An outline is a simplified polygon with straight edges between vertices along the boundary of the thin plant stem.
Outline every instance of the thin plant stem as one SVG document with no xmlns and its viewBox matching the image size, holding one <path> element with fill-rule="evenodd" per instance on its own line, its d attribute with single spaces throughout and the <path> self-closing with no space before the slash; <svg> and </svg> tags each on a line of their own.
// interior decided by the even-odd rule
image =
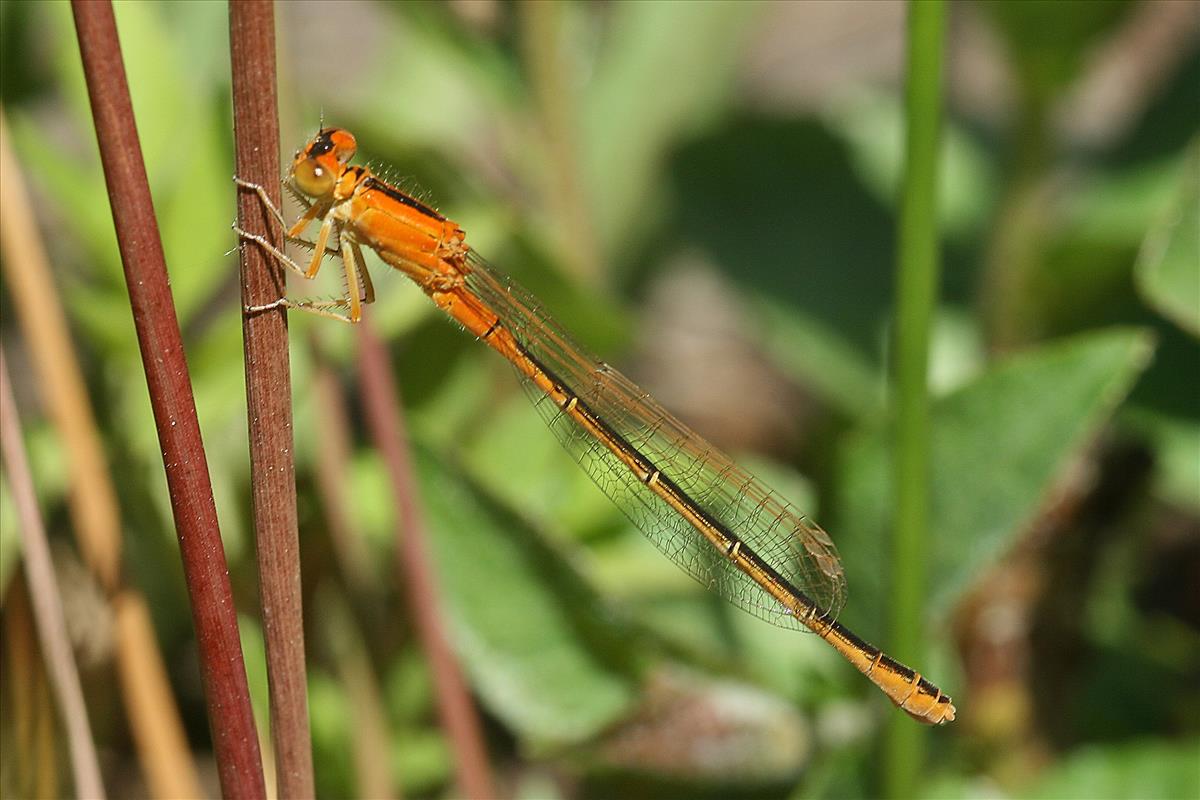
<svg viewBox="0 0 1200 800">
<path fill-rule="evenodd" d="M 72 5 L 84 69 L 123 267 L 164 465 L 196 633 L 200 667 L 222 793 L 226 798 L 257 798 L 266 796 L 260 756 L 229 578 L 191 384 L 136 128 L 111 3 L 77 0 Z"/>
<path fill-rule="evenodd" d="M 290 363 L 286 312 L 283 308 L 267 313 L 242 315 L 253 510 L 270 699 L 271 730 L 280 797 L 303 799 L 315 796 L 308 711 L 295 476 Z M 268 0 L 241 0 L 230 3 L 230 40 L 237 176 L 264 186 L 279 208 L 279 137 L 276 87 L 273 3 Z M 265 305 L 283 296 L 287 282 L 283 270 L 258 247 L 241 247 L 242 305 Z M 282 230 L 253 192 L 239 192 L 238 215 L 239 226 L 282 245 Z"/>
<path fill-rule="evenodd" d="M 59 591 L 49 548 L 24 447 L 21 426 L 4 357 L 0 351 L 0 448 L 18 516 L 24 561 L 34 619 L 56 698 L 66 727 L 75 791 L 82 798 L 104 798 L 104 788 L 87 712 L 67 630 Z"/>
<path fill-rule="evenodd" d="M 454 756 L 459 792 L 474 800 L 488 800 L 497 797 L 484 743 L 480 721 L 458 663 L 450 647 L 437 604 L 438 592 L 426 545 L 427 535 L 416 479 L 409 454 L 402 405 L 385 346 L 364 320 L 361 326 L 359 341 L 359 374 L 368 426 L 390 473 L 394 496 L 399 507 L 397 561 L 417 632 L 427 656 L 434 681 L 439 716 L 450 740 Z"/>
<path fill-rule="evenodd" d="M 123 702 L 140 761 L 151 795 L 161 798 L 201 797 L 198 777 L 144 598 L 134 589 L 124 586 L 120 569 L 122 544 L 120 516 L 116 493 L 99 432 L 41 235 L 36 225 L 21 166 L 10 145 L 6 119 L 0 114 L 0 239 L 6 283 L 10 287 L 24 339 L 30 349 L 40 395 L 61 441 L 69 472 L 68 508 L 80 551 L 93 575 L 111 600 L 117 634 L 115 641 Z"/>
<path fill-rule="evenodd" d="M 940 271 L 936 209 L 937 177 L 945 7 L 943 0 L 914 0 L 909 4 L 906 159 L 897 253 L 898 292 L 894 344 L 895 437 L 893 455 L 894 519 L 890 616 L 890 647 L 894 656 L 908 663 L 921 663 L 927 537 L 930 495 L 930 416 L 927 378 L 929 343 Z M 925 731 L 898 713 L 889 718 L 884 753 L 884 780 L 887 795 L 894 798 L 913 797 L 922 763 Z"/>
</svg>

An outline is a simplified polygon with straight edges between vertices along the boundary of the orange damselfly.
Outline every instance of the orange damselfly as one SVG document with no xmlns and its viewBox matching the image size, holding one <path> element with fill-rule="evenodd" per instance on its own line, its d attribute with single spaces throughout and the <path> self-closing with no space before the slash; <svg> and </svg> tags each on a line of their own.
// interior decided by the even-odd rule
<svg viewBox="0 0 1200 800">
<path fill-rule="evenodd" d="M 595 482 L 658 548 L 688 573 L 741 608 L 782 627 L 811 630 L 830 644 L 902 709 L 921 722 L 936 724 L 955 719 L 952 700 L 919 674 L 856 636 L 835 620 L 845 598 L 845 576 L 835 546 L 825 531 L 689 428 L 618 371 L 588 354 L 545 312 L 534 297 L 492 268 L 467 245 L 462 227 L 360 166 L 349 165 L 357 144 L 349 131 L 326 127 L 295 154 L 287 185 L 308 208 L 290 228 L 261 187 L 235 178 L 240 187 L 254 191 L 287 230 L 288 238 L 314 248 L 310 264 L 302 267 L 261 236 L 237 231 L 307 278 L 314 278 L 327 254 L 339 254 L 347 286 L 346 298 L 323 301 L 281 300 L 245 309 L 251 313 L 288 306 L 351 322 L 361 319 L 362 304 L 373 302 L 374 292 L 363 256 L 364 246 L 417 283 L 438 307 L 513 364 L 547 424 Z M 312 222 L 321 222 L 315 242 L 299 238 Z"/>
</svg>

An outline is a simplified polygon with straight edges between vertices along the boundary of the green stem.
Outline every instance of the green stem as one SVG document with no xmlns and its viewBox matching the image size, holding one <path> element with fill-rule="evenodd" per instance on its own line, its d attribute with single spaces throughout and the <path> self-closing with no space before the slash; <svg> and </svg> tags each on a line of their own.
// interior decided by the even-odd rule
<svg viewBox="0 0 1200 800">
<path fill-rule="evenodd" d="M 892 655 L 914 667 L 922 661 L 921 646 L 925 584 L 925 550 L 929 516 L 930 428 L 927 382 L 929 341 L 939 278 L 936 202 L 945 6 L 942 0 L 913 0 L 909 5 L 906 161 L 897 252 L 897 306 L 894 342 L 895 395 L 895 432 L 893 467 L 895 502 L 890 647 Z M 887 795 L 894 798 L 914 797 L 922 760 L 924 732 L 903 714 L 894 714 L 889 721 L 884 752 L 884 781 Z"/>
</svg>

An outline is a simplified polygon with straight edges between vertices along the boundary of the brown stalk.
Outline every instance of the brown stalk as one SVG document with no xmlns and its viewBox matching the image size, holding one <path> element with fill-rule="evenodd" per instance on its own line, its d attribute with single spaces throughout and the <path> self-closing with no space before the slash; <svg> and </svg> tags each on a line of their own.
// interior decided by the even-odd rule
<svg viewBox="0 0 1200 800">
<path fill-rule="evenodd" d="M 55 694 L 66 728 L 75 789 L 79 797 L 102 798 L 105 794 L 77 669 L 74 660 L 49 547 L 24 447 L 22 432 L 4 356 L 0 350 L 0 445 L 19 523 L 25 569 L 36 628 Z"/>
<path fill-rule="evenodd" d="M 163 459 L 197 639 L 200 666 L 222 792 L 226 798 L 265 797 L 261 758 L 250 701 L 227 566 L 187 366 L 135 123 L 111 3 L 76 0 L 72 5 L 84 70 L 136 330 Z"/>
<path fill-rule="evenodd" d="M 282 308 L 270 312 L 242 315 L 254 523 L 270 696 L 271 729 L 280 797 L 304 799 L 315 795 L 308 709 L 292 426 L 291 382 L 286 311 Z M 268 0 L 240 0 L 230 3 L 230 44 L 237 176 L 265 187 L 276 207 L 280 207 L 278 143 L 279 138 L 276 84 L 273 4 Z M 242 304 L 265 305 L 282 297 L 286 286 L 284 269 L 257 246 L 241 247 Z M 283 246 L 280 228 L 254 192 L 241 191 L 238 198 L 238 225 Z"/>
<path fill-rule="evenodd" d="M 3 266 L 36 377 L 42 404 L 47 408 L 66 454 L 69 477 L 68 509 L 83 558 L 112 602 L 116 632 L 116 654 L 124 705 L 147 783 L 153 796 L 164 799 L 202 796 L 184 731 L 143 596 L 135 590 L 123 586 L 120 570 L 122 542 L 119 509 L 101 439 L 41 236 L 37 228 L 19 161 L 11 149 L 6 120 L 0 111 L 0 243 L 4 256 Z"/>
<path fill-rule="evenodd" d="M 437 605 L 438 592 L 426 545 L 427 533 L 420 504 L 415 474 L 409 457 L 402 405 L 384 344 L 364 321 L 360 327 L 359 374 L 366 416 L 374 440 L 388 467 L 395 497 L 399 507 L 397 564 L 418 635 L 426 653 L 434 680 L 439 718 L 449 737 L 454 755 L 459 790 L 468 797 L 485 800 L 496 797 L 479 718 L 468 692 L 466 683 L 448 641 Z"/>
</svg>

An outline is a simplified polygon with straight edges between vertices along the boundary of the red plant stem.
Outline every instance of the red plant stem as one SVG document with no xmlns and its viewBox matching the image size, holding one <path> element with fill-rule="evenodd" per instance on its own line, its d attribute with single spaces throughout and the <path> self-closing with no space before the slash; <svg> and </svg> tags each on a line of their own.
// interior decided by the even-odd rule
<svg viewBox="0 0 1200 800">
<path fill-rule="evenodd" d="M 74 660 L 49 547 L 24 447 L 20 422 L 4 357 L 0 351 L 0 448 L 18 516 L 28 588 L 40 643 L 66 728 L 76 793 L 81 797 L 104 798 L 104 789 L 78 673 Z"/>
<path fill-rule="evenodd" d="M 419 501 L 416 479 L 408 453 L 402 406 L 385 346 L 364 320 L 360 331 L 359 375 L 367 420 L 376 444 L 388 467 L 399 512 L 397 560 L 402 583 L 407 591 L 409 605 L 434 678 L 439 717 L 450 739 L 454 753 L 459 788 L 467 797 L 484 800 L 496 797 L 479 719 L 457 662 L 448 642 L 437 606 L 438 593 L 426 545 L 427 533 Z"/>
<path fill-rule="evenodd" d="M 282 308 L 268 313 L 242 314 L 253 509 L 269 687 L 271 727 L 280 797 L 301 800 L 315 795 L 308 710 L 293 442 L 291 381 L 286 311 Z M 271 0 L 239 0 L 230 3 L 230 39 L 237 176 L 265 187 L 276 206 L 280 206 L 277 109 L 273 7 Z M 242 304 L 263 305 L 282 297 L 286 284 L 285 271 L 258 246 L 241 247 Z M 264 235 L 281 247 L 284 241 L 279 226 L 254 192 L 238 192 L 239 227 Z"/>
<path fill-rule="evenodd" d="M 75 0 L 72 6 L 116 232 L 163 459 L 197 639 L 200 666 L 222 792 L 226 798 L 265 797 L 265 786 L 230 583 L 192 391 L 136 128 L 111 3 Z"/>
</svg>

